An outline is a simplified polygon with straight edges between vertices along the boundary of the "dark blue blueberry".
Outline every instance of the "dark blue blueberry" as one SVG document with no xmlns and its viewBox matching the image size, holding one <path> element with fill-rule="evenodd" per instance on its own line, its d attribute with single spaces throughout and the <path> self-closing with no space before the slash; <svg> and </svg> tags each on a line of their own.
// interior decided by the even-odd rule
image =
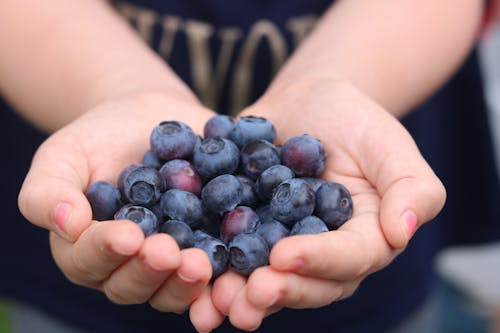
<svg viewBox="0 0 500 333">
<path fill-rule="evenodd" d="M 315 206 L 315 193 L 309 184 L 305 181 L 299 178 L 294 178 L 285 181 L 276 187 L 270 202 L 270 208 L 273 218 L 289 226 L 301 219 L 312 214 Z"/>
<path fill-rule="evenodd" d="M 339 228 L 344 223 L 352 217 L 353 211 L 353 202 L 350 193 L 346 187 L 341 184 L 333 182 L 327 182 L 321 186 L 316 192 L 316 203 L 315 214 L 323 220 L 330 230 Z"/>
<path fill-rule="evenodd" d="M 177 189 L 171 189 L 162 194 L 160 202 L 164 217 L 167 216 L 171 219 L 184 221 L 192 228 L 196 227 L 201 221 L 203 214 L 203 210 L 201 200 L 195 195 L 193 193 Z"/>
<path fill-rule="evenodd" d="M 137 206 L 130 204 L 126 204 L 121 208 L 117 211 L 114 217 L 117 220 L 121 220 L 125 219 L 130 220 L 136 223 L 141 229 L 146 237 L 157 233 L 159 229 L 159 222 L 155 214 L 150 210 L 146 208 L 141 206 Z"/>
<path fill-rule="evenodd" d="M 244 206 L 239 206 L 234 209 L 224 214 L 220 227 L 220 238 L 223 242 L 228 243 L 237 235 L 243 233 L 253 232 L 256 228 L 259 223 L 259 218 L 257 214 L 250 207 Z"/>
<path fill-rule="evenodd" d="M 290 231 L 280 222 L 275 220 L 271 220 L 271 221 L 264 223 L 259 224 L 256 229 L 256 233 L 260 235 L 265 240 L 270 250 L 279 240 L 288 236 Z"/>
<path fill-rule="evenodd" d="M 221 216 L 205 207 L 202 203 L 203 211 L 203 215 L 199 225 L 198 225 L 197 229 L 205 232 L 214 237 L 218 238 L 220 233 L 220 228 Z"/>
<path fill-rule="evenodd" d="M 163 165 L 164 161 L 161 159 L 150 149 L 143 155 L 142 164 L 146 166 L 152 167 L 158 169 Z"/>
<path fill-rule="evenodd" d="M 125 180 L 131 172 L 145 165 L 138 163 L 134 163 L 130 165 L 129 165 L 123 169 L 120 173 L 118 177 L 117 184 L 117 186 L 119 190 L 122 195 L 122 200 L 124 201 L 128 201 L 128 199 L 127 198 L 123 196 L 125 184 Z"/>
<path fill-rule="evenodd" d="M 216 278 L 226 271 L 228 266 L 229 253 L 227 245 L 220 240 L 200 230 L 196 230 L 194 233 L 194 247 L 202 249 L 208 256 L 212 267 L 212 280 Z"/>
<path fill-rule="evenodd" d="M 122 196 L 126 201 L 135 205 L 151 206 L 158 202 L 162 193 L 165 189 L 165 183 L 158 170 L 154 168 L 141 165 L 135 166 L 125 169 L 129 171 L 124 172 L 121 180 L 120 180 L 122 188 Z"/>
<path fill-rule="evenodd" d="M 175 220 L 169 220 L 162 224 L 160 228 L 160 232 L 168 234 L 174 238 L 178 245 L 180 249 L 190 248 L 194 246 L 194 237 L 193 232 L 190 226 L 183 221 Z"/>
<path fill-rule="evenodd" d="M 240 155 L 238 147 L 230 140 L 219 137 L 215 137 L 211 138 L 208 138 L 202 141 L 201 144 L 197 144 L 194 150 L 193 157 L 193 163 L 200 174 L 206 179 L 210 179 L 223 174 L 232 174 L 238 168 Z"/>
<path fill-rule="evenodd" d="M 263 171 L 272 166 L 280 164 L 280 157 L 274 145 L 268 141 L 262 140 L 256 140 L 248 143 L 241 151 L 241 165 L 243 173 L 252 179 L 256 180 Z"/>
<path fill-rule="evenodd" d="M 234 127 L 230 133 L 229 137 L 240 149 L 250 142 L 256 140 L 265 140 L 269 142 L 274 144 L 276 137 L 276 131 L 273 124 L 268 120 L 261 117 L 249 116 L 239 118 L 235 123 Z"/>
<path fill-rule="evenodd" d="M 245 206 L 253 206 L 258 202 L 258 198 L 255 189 L 255 182 L 251 179 L 248 177 L 244 175 L 236 175 L 236 178 L 239 180 L 243 187 L 242 198 L 240 204 L 240 205 Z"/>
<path fill-rule="evenodd" d="M 326 156 L 324 148 L 319 140 L 307 134 L 294 137 L 287 140 L 283 145 L 281 151 L 281 158 L 282 164 L 287 166 L 294 171 L 298 177 L 315 177 L 320 175 L 325 168 Z"/>
<path fill-rule="evenodd" d="M 310 177 L 301 177 L 301 179 L 305 180 L 312 188 L 315 192 L 319 189 L 319 187 L 325 183 L 326 183 L 326 181 L 320 178 Z"/>
<path fill-rule="evenodd" d="M 262 200 L 267 202 L 271 199 L 274 189 L 282 182 L 286 180 L 290 179 L 294 177 L 293 171 L 289 168 L 283 165 L 278 164 L 270 167 L 263 171 L 257 179 L 256 184 L 256 189 L 259 196 Z"/>
<path fill-rule="evenodd" d="M 265 240 L 261 236 L 256 233 L 243 233 L 234 237 L 229 246 L 229 262 L 232 268 L 237 272 L 245 276 L 250 275 L 256 268 L 264 266 L 269 263 L 269 248 Z"/>
<path fill-rule="evenodd" d="M 193 165 L 188 161 L 180 159 L 177 159 L 166 162 L 159 170 L 159 171 L 165 181 L 166 189 L 178 189 L 187 191 L 199 196 L 201 193 L 202 181 L 201 177 Z"/>
<path fill-rule="evenodd" d="M 320 218 L 314 216 L 308 216 L 296 222 L 293 226 L 290 231 L 290 236 L 296 235 L 311 234 L 316 234 L 329 231 L 326 225 Z"/>
<path fill-rule="evenodd" d="M 270 209 L 270 205 L 267 203 L 257 206 L 255 210 L 260 219 L 261 223 L 264 223 L 275 220 L 274 219 Z"/>
<path fill-rule="evenodd" d="M 150 144 L 151 148 L 158 157 L 166 161 L 174 159 L 184 159 L 190 157 L 197 140 L 197 136 L 188 125 L 178 121 L 163 121 L 153 129 L 150 138 Z"/>
<path fill-rule="evenodd" d="M 216 213 L 222 214 L 222 213 L 233 210 L 241 201 L 243 191 L 243 187 L 238 179 L 234 175 L 224 174 L 226 175 L 221 175 L 211 180 L 202 188 L 201 197 L 203 204 L 210 210 Z"/>
<path fill-rule="evenodd" d="M 204 128 L 204 138 L 217 137 L 228 138 L 229 134 L 234 127 L 234 123 L 232 117 L 225 115 L 215 115 L 206 122 Z"/>
<path fill-rule="evenodd" d="M 104 181 L 95 181 L 89 185 L 86 192 L 86 196 L 91 206 L 94 221 L 95 220 L 101 221 L 113 219 L 115 212 L 122 206 L 120 190 L 111 183 Z"/>
</svg>

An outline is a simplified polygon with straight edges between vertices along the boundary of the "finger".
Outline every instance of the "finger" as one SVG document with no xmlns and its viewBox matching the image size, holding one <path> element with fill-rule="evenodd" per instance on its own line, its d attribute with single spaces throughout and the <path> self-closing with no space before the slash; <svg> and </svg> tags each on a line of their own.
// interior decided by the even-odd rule
<svg viewBox="0 0 500 333">
<path fill-rule="evenodd" d="M 30 169 L 21 188 L 18 198 L 18 204 L 21 212 L 31 223 L 57 233 L 62 237 L 70 241 L 75 241 L 79 236 L 91 223 L 92 215 L 90 206 L 84 195 L 83 190 L 87 185 L 88 175 L 87 164 L 82 155 L 77 153 L 72 153 L 78 145 L 70 140 L 58 140 L 56 135 L 44 142 L 35 155 Z"/>
<path fill-rule="evenodd" d="M 114 271 L 103 283 L 103 289 L 108 298 L 114 302 L 120 304 L 141 304 L 147 301 L 161 285 L 170 274 L 178 268 L 181 262 L 180 251 L 174 239 L 166 234 L 156 234 L 145 239 L 143 244 L 137 255 L 133 257 Z"/>
<path fill-rule="evenodd" d="M 217 310 L 212 300 L 211 294 L 212 290 L 210 285 L 205 288 L 201 294 L 191 305 L 189 310 L 189 314 L 191 322 L 198 332 L 209 332 L 215 329 L 221 325 L 225 318 L 223 314 Z"/>
<path fill-rule="evenodd" d="M 203 289 L 207 286 L 212 274 L 211 265 L 208 258 L 204 252 L 200 249 L 190 248 L 181 251 L 181 263 L 176 272 L 170 276 L 170 277 L 151 298 L 149 302 L 151 306 L 159 311 L 181 313 L 185 312 L 191 303 L 202 293 Z"/>
<path fill-rule="evenodd" d="M 262 321 L 268 313 L 267 309 L 258 307 L 249 302 L 247 296 L 247 287 L 245 286 L 239 290 L 234 297 L 230 308 L 229 315 L 229 319 L 232 325 L 242 330 L 250 331 L 254 331 L 261 325 Z"/>
<path fill-rule="evenodd" d="M 246 278 L 232 270 L 228 270 L 216 279 L 213 285 L 212 294 L 212 298 L 215 306 L 222 314 L 227 315 L 229 314 L 230 307 L 233 300 L 236 295 L 239 291 L 244 286 L 246 282 Z"/>
<path fill-rule="evenodd" d="M 394 257 L 396 253 L 387 243 L 378 223 L 375 213 L 365 213 L 354 217 L 343 225 L 340 229 L 315 235 L 308 235 L 292 236 L 281 240 L 273 248 L 270 254 L 270 266 L 279 271 L 288 271 L 319 278 L 332 279 L 343 281 L 357 279 L 373 272 L 387 265 Z"/>
<path fill-rule="evenodd" d="M 51 233 L 51 248 L 53 257 L 58 265 L 71 282 L 81 285 L 95 287 L 100 286 L 101 282 L 105 279 L 118 267 L 139 251 L 144 240 L 144 235 L 138 226 L 134 223 L 130 221 L 120 221 L 95 222 L 87 229 L 83 232 L 80 238 L 74 243 L 72 243 L 54 233 Z"/>
</svg>

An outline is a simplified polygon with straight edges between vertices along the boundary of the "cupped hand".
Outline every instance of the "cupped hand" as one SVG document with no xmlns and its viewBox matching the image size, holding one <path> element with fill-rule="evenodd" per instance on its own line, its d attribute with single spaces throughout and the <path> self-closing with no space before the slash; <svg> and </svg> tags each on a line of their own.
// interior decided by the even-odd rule
<svg viewBox="0 0 500 333">
<path fill-rule="evenodd" d="M 399 121 L 361 92 L 347 84 L 325 80 L 290 85 L 273 90 L 241 114 L 266 117 L 276 125 L 280 143 L 293 136 L 307 133 L 319 139 L 323 144 L 327 153 L 327 164 L 322 178 L 344 184 L 352 194 L 354 208 L 353 217 L 337 230 L 315 235 L 305 235 L 289 237 L 281 240 L 273 248 L 270 255 L 270 265 L 257 269 L 247 279 L 230 270 L 216 280 L 212 292 L 213 302 L 219 311 L 229 316 L 231 323 L 240 329 L 255 330 L 266 316 L 284 307 L 295 308 L 317 308 L 350 296 L 368 275 L 388 265 L 405 247 L 417 228 L 434 217 L 443 207 L 445 199 L 444 187 L 421 155 L 414 141 Z"/>
<path fill-rule="evenodd" d="M 195 102 L 161 93 L 142 93 L 126 96 L 101 104 L 50 136 L 38 149 L 19 195 L 19 208 L 26 218 L 34 224 L 50 231 L 50 241 L 52 254 L 57 264 L 71 282 L 100 290 L 112 301 L 123 304 L 129 304 L 149 302 L 154 308 L 162 311 L 183 312 L 192 304 L 196 303 L 212 316 L 198 321 L 222 321 L 211 302 L 208 284 L 212 273 L 208 257 L 200 249 L 188 249 L 180 251 L 174 239 L 166 234 L 158 234 L 145 238 L 139 227 L 131 221 L 92 221 L 92 212 L 84 193 L 89 184 L 99 179 L 116 183 L 118 175 L 123 168 L 135 162 L 140 162 L 149 145 L 149 137 L 153 128 L 163 120 L 180 120 L 191 126 L 196 133 L 202 133 L 204 122 L 214 114 Z"/>
</svg>

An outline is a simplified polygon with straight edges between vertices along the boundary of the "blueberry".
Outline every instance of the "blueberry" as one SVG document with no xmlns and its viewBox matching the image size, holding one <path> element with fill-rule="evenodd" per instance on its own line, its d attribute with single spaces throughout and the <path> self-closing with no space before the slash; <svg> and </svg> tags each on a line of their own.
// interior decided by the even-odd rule
<svg viewBox="0 0 500 333">
<path fill-rule="evenodd" d="M 325 222 L 329 229 L 337 229 L 344 223 L 352 217 L 353 211 L 353 205 L 350 193 L 346 187 L 341 184 L 333 182 L 328 182 L 320 186 L 320 187 L 316 192 L 316 203 L 315 214 Z"/>
<path fill-rule="evenodd" d="M 320 175 L 325 168 L 326 154 L 321 142 L 317 139 L 305 133 L 304 135 L 293 137 L 287 140 L 283 145 L 281 151 L 281 159 L 282 163 L 292 169 L 298 177 L 315 177 Z"/>
<path fill-rule="evenodd" d="M 259 196 L 262 200 L 267 202 L 271 199 L 274 189 L 282 182 L 286 180 L 290 179 L 294 177 L 293 171 L 289 168 L 283 165 L 277 164 L 279 165 L 274 165 L 268 168 L 261 173 L 256 182 L 256 189 Z"/>
<path fill-rule="evenodd" d="M 326 181 L 320 178 L 310 177 L 301 177 L 301 179 L 305 180 L 312 188 L 315 192 L 319 189 L 319 187 L 325 183 L 326 183 Z"/>
<path fill-rule="evenodd" d="M 204 137 L 206 138 L 217 137 L 228 138 L 229 134 L 234 127 L 234 123 L 232 117 L 225 115 L 215 115 L 208 120 L 205 124 L 204 129 Z"/>
<path fill-rule="evenodd" d="M 95 181 L 89 185 L 86 192 L 86 196 L 91 206 L 94 221 L 95 220 L 101 221 L 113 219 L 115 212 L 122 206 L 121 195 L 117 187 L 115 187 L 112 183 L 104 181 Z"/>
<path fill-rule="evenodd" d="M 240 149 L 250 142 L 256 140 L 262 139 L 274 144 L 276 137 L 276 131 L 273 124 L 268 120 L 262 117 L 248 116 L 239 118 L 235 123 L 234 127 L 230 133 L 229 137 Z"/>
<path fill-rule="evenodd" d="M 127 168 L 121 180 L 122 197 L 126 199 L 126 201 L 136 205 L 150 206 L 153 205 L 159 201 L 161 194 L 165 189 L 165 183 L 158 170 L 154 168 L 141 165 L 140 166 L 134 165 L 130 168 Z"/>
<path fill-rule="evenodd" d="M 150 210 L 146 208 L 141 206 L 137 206 L 130 204 L 126 204 L 117 211 L 114 217 L 116 220 L 120 220 L 125 219 L 130 220 L 136 223 L 141 229 L 146 237 L 157 233 L 159 228 L 159 222 L 155 214 Z"/>
<path fill-rule="evenodd" d="M 194 150 L 193 157 L 193 163 L 200 174 L 207 179 L 211 179 L 223 174 L 232 174 L 238 167 L 240 156 L 239 148 L 230 140 L 219 137 L 214 137 L 212 138 L 208 138 L 202 141 L 201 144 L 197 144 Z"/>
<path fill-rule="evenodd" d="M 203 211 L 203 215 L 199 224 L 197 228 L 198 229 L 214 237 L 218 238 L 220 233 L 220 228 L 221 216 L 218 214 L 210 210 L 204 205 L 202 204 Z"/>
<path fill-rule="evenodd" d="M 202 188 L 201 197 L 203 203 L 207 208 L 216 213 L 222 214 L 223 213 L 234 209 L 241 201 L 243 191 L 243 187 L 238 179 L 234 175 L 224 174 L 226 175 L 221 175 L 211 180 Z"/>
<path fill-rule="evenodd" d="M 228 243 L 237 235 L 241 233 L 253 232 L 256 228 L 259 222 L 259 218 L 257 214 L 250 207 L 244 206 L 239 206 L 234 209 L 224 214 L 220 227 L 220 238 L 223 242 Z"/>
<path fill-rule="evenodd" d="M 195 195 L 193 193 L 177 189 L 171 189 L 162 194 L 160 202 L 164 217 L 167 216 L 171 219 L 184 221 L 186 223 L 191 227 L 196 227 L 201 221 L 203 214 L 203 210 L 201 200 Z"/>
<path fill-rule="evenodd" d="M 296 235 L 311 234 L 316 234 L 329 231 L 326 225 L 320 218 L 314 216 L 308 216 L 296 222 L 293 226 L 290 231 L 290 236 Z"/>
<path fill-rule="evenodd" d="M 158 157 L 166 161 L 174 159 L 182 159 L 187 158 L 191 155 L 197 139 L 196 135 L 188 125 L 178 121 L 163 121 L 154 128 L 150 136 L 150 144 L 151 148 Z"/>
<path fill-rule="evenodd" d="M 226 271 L 228 264 L 229 255 L 228 248 L 225 243 L 218 239 L 200 230 L 196 230 L 194 233 L 194 247 L 202 249 L 208 256 L 212 267 L 212 280 L 216 278 Z"/>
<path fill-rule="evenodd" d="M 247 145 L 245 145 L 241 151 L 241 166 L 244 174 L 255 180 L 263 171 L 272 166 L 280 164 L 280 157 L 276 148 L 272 143 L 264 140 L 257 140 L 249 142 Z"/>
<path fill-rule="evenodd" d="M 128 167 L 123 168 L 118 177 L 117 182 L 117 186 L 119 190 L 122 195 L 122 200 L 124 201 L 128 201 L 128 199 L 127 198 L 123 196 L 125 184 L 125 180 L 131 172 L 139 168 L 144 166 L 143 164 L 139 163 L 133 163 L 133 164 L 126 166 Z"/>
<path fill-rule="evenodd" d="M 178 245 L 180 249 L 190 248 L 194 246 L 194 237 L 193 232 L 190 226 L 183 221 L 175 220 L 169 220 L 162 224 L 159 231 L 168 234 L 174 238 Z"/>
<path fill-rule="evenodd" d="M 180 159 L 175 159 L 165 163 L 159 170 L 160 173 L 165 181 L 166 189 L 178 189 L 187 191 L 199 196 L 201 192 L 202 182 L 201 177 L 193 165 L 188 161 Z"/>
<path fill-rule="evenodd" d="M 259 205 L 258 205 L 255 210 L 260 219 L 261 223 L 264 223 L 275 220 L 274 219 L 270 209 L 270 205 L 267 203 Z"/>
<path fill-rule="evenodd" d="M 240 205 L 245 206 L 253 206 L 258 202 L 258 198 L 256 193 L 255 188 L 256 185 L 254 181 L 248 177 L 244 175 L 236 175 L 236 178 L 239 180 L 243 187 L 242 197 L 241 200 Z"/>
<path fill-rule="evenodd" d="M 250 275 L 256 268 L 267 265 L 269 262 L 269 248 L 265 240 L 261 236 L 256 233 L 243 233 L 234 237 L 229 246 L 229 262 L 232 268 L 237 272 L 245 276 Z"/>
<path fill-rule="evenodd" d="M 160 159 L 151 149 L 146 151 L 143 156 L 142 163 L 143 165 L 151 167 L 158 169 L 163 165 L 164 161 Z"/>
<path fill-rule="evenodd" d="M 260 235 L 266 242 L 270 250 L 279 240 L 288 236 L 290 231 L 280 222 L 275 220 L 272 220 L 267 222 L 259 224 L 256 229 L 256 233 Z"/>
<path fill-rule="evenodd" d="M 307 182 L 299 178 L 293 178 L 283 182 L 277 186 L 270 202 L 270 208 L 273 218 L 287 225 L 290 225 L 299 220 L 307 216 L 312 215 L 315 205 L 315 194 L 313 190 Z"/>
</svg>

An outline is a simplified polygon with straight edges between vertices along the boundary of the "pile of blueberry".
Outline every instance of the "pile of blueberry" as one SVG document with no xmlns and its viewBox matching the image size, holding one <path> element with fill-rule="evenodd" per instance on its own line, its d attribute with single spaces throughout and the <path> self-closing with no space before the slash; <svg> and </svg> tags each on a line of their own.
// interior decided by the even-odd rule
<svg viewBox="0 0 500 333">
<path fill-rule="evenodd" d="M 214 279 L 229 268 L 247 276 L 256 268 L 268 264 L 270 249 L 282 238 L 293 235 L 319 233 L 337 229 L 352 216 L 353 208 L 350 192 L 341 184 L 318 179 L 324 169 L 327 155 L 320 141 L 307 134 L 289 138 L 282 146 L 275 145 L 276 131 L 274 125 L 265 118 L 249 116 L 234 121 L 230 116 L 218 115 L 211 118 L 205 125 L 203 138 L 196 135 L 188 125 L 178 121 L 163 121 L 153 129 L 150 138 L 150 149 L 144 155 L 141 163 L 135 163 L 125 168 L 119 175 L 116 186 L 109 182 L 97 181 L 88 186 L 86 194 L 91 205 L 94 220 L 128 219 L 137 223 L 147 237 L 156 233 L 167 233 L 173 237 L 181 249 L 192 247 L 200 248 L 206 252 L 212 264 Z"/>
</svg>

